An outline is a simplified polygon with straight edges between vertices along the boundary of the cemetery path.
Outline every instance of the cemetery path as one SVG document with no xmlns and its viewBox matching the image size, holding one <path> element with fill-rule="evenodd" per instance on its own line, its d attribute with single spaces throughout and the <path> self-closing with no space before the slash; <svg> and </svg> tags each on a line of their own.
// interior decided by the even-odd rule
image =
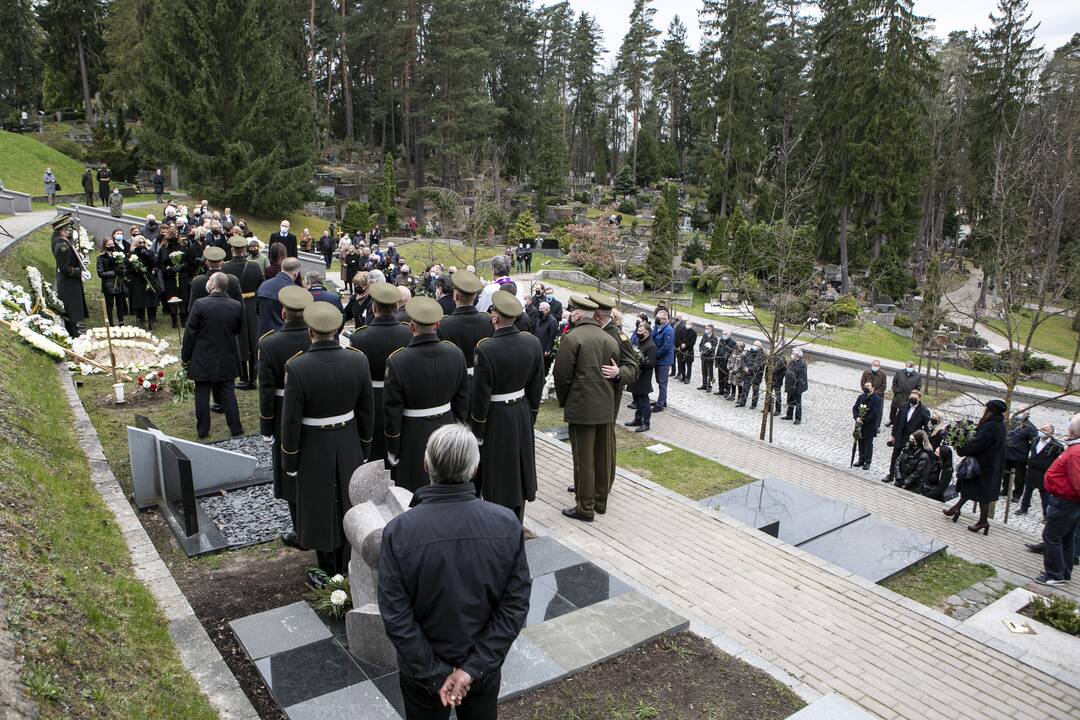
<svg viewBox="0 0 1080 720">
<path fill-rule="evenodd" d="M 940 614 L 633 475 L 620 471 L 606 514 L 587 524 L 560 515 L 571 500 L 565 489 L 572 476 L 572 461 L 568 446 L 537 435 L 537 466 L 543 469 L 536 500 L 526 511 L 526 525 L 580 548 L 599 563 L 636 582 L 694 620 L 711 625 L 750 652 L 774 664 L 819 693 L 838 692 L 882 718 L 995 720 L 1075 717 L 1080 711 L 1080 689 L 1015 658 L 1003 645 Z M 747 466 L 761 456 L 740 446 L 746 439 L 719 434 L 710 443 L 726 449 L 725 463 L 745 453 Z M 653 417 L 658 433 L 698 434 L 703 431 L 667 412 Z M 787 458 L 769 448 L 768 473 L 781 474 Z M 827 476 L 829 469 L 801 462 L 800 474 Z M 926 507 L 927 516 L 939 509 Z"/>
<path fill-rule="evenodd" d="M 46 224 L 56 215 L 55 211 L 50 209 L 17 214 L 0 220 L 0 224 L 10 233 L 12 237 L 0 236 L 0 252 L 4 251 L 10 246 L 25 236 Z"/>
</svg>

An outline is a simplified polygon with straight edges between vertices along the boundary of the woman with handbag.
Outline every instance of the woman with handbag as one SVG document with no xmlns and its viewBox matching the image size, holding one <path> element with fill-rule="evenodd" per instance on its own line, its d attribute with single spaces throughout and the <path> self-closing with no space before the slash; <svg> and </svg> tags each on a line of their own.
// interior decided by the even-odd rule
<svg viewBox="0 0 1080 720">
<path fill-rule="evenodd" d="M 960 499 L 953 507 L 942 511 L 955 522 L 959 519 L 963 505 L 968 501 L 977 501 L 980 511 L 979 520 L 973 525 L 968 526 L 968 531 L 988 533 L 989 528 L 988 517 L 990 504 L 997 500 L 1003 471 L 1006 448 L 1006 432 L 1004 418 L 1007 407 L 1003 401 L 994 399 L 987 402 L 983 415 L 976 427 L 975 436 L 955 451 L 965 458 L 957 468 L 956 475 L 961 482 Z"/>
</svg>

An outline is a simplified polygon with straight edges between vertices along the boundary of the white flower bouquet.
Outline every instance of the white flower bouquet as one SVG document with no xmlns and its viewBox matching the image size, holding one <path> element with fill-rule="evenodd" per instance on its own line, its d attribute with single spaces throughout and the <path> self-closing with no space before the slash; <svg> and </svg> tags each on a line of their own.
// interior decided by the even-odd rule
<svg viewBox="0 0 1080 720">
<path fill-rule="evenodd" d="M 22 287 L 5 280 L 0 280 L 0 306 L 17 315 L 30 313 L 33 306 L 33 301 L 30 294 Z"/>
<path fill-rule="evenodd" d="M 317 568 L 310 568 L 311 574 L 321 585 L 314 588 L 308 598 L 315 610 L 337 619 L 342 618 L 352 608 L 351 593 L 348 578 L 340 574 L 332 576 Z"/>
<path fill-rule="evenodd" d="M 14 330 L 19 337 L 25 342 L 31 346 L 58 361 L 64 360 L 66 356 L 64 348 L 48 338 L 25 325 L 20 324 L 15 326 Z"/>
<path fill-rule="evenodd" d="M 182 251 L 174 251 L 169 254 L 169 259 L 173 269 L 178 271 L 183 268 L 186 260 L 186 254 Z"/>
<path fill-rule="evenodd" d="M 27 315 L 19 322 L 34 331 L 46 337 L 64 348 L 71 348 L 71 338 L 67 331 L 62 324 L 51 319 L 40 315 Z"/>
<path fill-rule="evenodd" d="M 95 248 L 94 243 L 84 227 L 80 226 L 78 232 L 78 250 L 83 259 L 85 264 L 87 263 L 91 253 Z"/>
<path fill-rule="evenodd" d="M 150 278 L 150 274 L 149 270 L 146 266 L 136 254 L 132 253 L 127 257 L 127 264 L 130 269 L 141 276 L 148 292 L 152 294 L 156 294 L 157 290 L 154 286 Z"/>
<path fill-rule="evenodd" d="M 26 270 L 32 303 L 32 308 L 44 308 L 59 314 L 65 314 L 66 310 L 63 302 L 57 294 L 52 285 L 44 280 L 39 270 L 34 266 L 27 266 Z"/>
</svg>

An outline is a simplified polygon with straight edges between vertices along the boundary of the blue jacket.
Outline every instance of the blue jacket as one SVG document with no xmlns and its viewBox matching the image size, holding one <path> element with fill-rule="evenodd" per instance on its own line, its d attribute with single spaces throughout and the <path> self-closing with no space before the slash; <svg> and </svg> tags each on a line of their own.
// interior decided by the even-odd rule
<svg viewBox="0 0 1080 720">
<path fill-rule="evenodd" d="M 258 336 L 260 337 L 270 330 L 280 330 L 284 325 L 281 315 L 282 307 L 278 299 L 278 293 L 283 288 L 295 284 L 295 280 L 282 270 L 277 275 L 263 282 L 259 287 L 257 293 L 258 329 Z"/>
<path fill-rule="evenodd" d="M 657 367 L 664 366 L 671 366 L 674 362 L 674 331 L 670 324 L 660 325 L 655 326 L 652 332 L 653 341 L 656 346 L 656 359 L 655 364 Z"/>
<path fill-rule="evenodd" d="M 333 305 L 344 314 L 344 310 L 339 295 L 335 292 L 319 286 L 313 286 L 309 289 L 315 301 L 321 301 L 329 303 Z"/>
</svg>

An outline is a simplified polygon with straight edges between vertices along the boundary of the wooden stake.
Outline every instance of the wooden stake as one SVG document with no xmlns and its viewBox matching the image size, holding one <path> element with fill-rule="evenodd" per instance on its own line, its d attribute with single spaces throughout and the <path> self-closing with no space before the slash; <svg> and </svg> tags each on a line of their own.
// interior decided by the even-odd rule
<svg viewBox="0 0 1080 720">
<path fill-rule="evenodd" d="M 105 316 L 105 322 L 106 334 L 109 352 L 110 355 L 111 373 L 113 377 L 114 384 L 119 382 L 114 352 L 111 340 L 111 326 L 107 311 L 103 309 Z"/>
</svg>

